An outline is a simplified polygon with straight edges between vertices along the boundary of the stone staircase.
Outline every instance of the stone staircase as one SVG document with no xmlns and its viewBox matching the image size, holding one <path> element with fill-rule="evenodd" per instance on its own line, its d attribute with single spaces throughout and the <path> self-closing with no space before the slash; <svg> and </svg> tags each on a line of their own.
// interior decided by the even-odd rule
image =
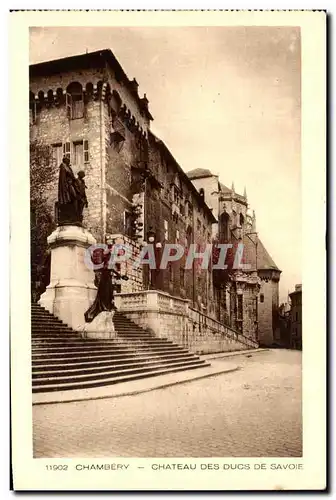
<svg viewBox="0 0 336 500">
<path fill-rule="evenodd" d="M 117 311 L 114 318 L 114 324 L 119 338 L 110 340 L 84 339 L 75 331 L 37 304 L 32 304 L 31 309 L 32 343 L 32 388 L 34 393 L 78 389 L 83 389 L 108 385 L 185 370 L 189 370 L 209 366 L 208 362 L 203 361 L 196 355 L 168 340 L 154 337 L 150 332 L 141 328 Z"/>
</svg>

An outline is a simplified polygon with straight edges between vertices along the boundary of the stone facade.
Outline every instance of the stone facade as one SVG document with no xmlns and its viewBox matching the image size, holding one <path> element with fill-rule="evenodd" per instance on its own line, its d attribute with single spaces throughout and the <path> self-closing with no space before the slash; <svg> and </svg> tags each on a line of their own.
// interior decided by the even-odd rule
<svg viewBox="0 0 336 500">
<path fill-rule="evenodd" d="M 212 314 L 213 295 L 211 259 L 207 268 L 203 270 L 200 258 L 195 258 L 191 266 L 186 266 L 187 258 L 187 251 L 190 250 L 190 245 L 194 244 L 193 251 L 197 253 L 205 252 L 207 245 L 211 245 L 212 225 L 217 222 L 211 210 L 205 203 L 204 199 L 194 187 L 187 176 L 178 164 L 164 143 L 149 132 L 149 167 L 162 186 L 158 188 L 149 183 L 146 195 L 147 202 L 146 228 L 153 228 L 155 232 L 155 240 L 162 245 L 162 252 L 166 243 L 182 245 L 186 250 L 185 255 L 169 265 L 168 269 L 163 269 L 156 275 L 156 288 L 172 295 L 177 295 L 191 301 L 194 306 L 202 310 L 208 314 Z"/>
<path fill-rule="evenodd" d="M 233 183 L 230 189 L 220 182 L 218 176 L 214 175 L 208 169 L 197 169 L 187 173 L 198 191 L 204 193 L 204 197 L 218 220 L 218 224 L 213 226 L 213 238 L 215 242 L 232 244 L 234 250 L 228 271 L 214 271 L 214 293 L 216 309 L 216 319 L 242 332 L 259 340 L 262 345 L 272 345 L 277 339 L 279 333 L 278 316 L 280 271 L 271 258 L 259 238 L 256 228 L 256 215 L 248 209 L 248 201 L 245 189 L 243 196 L 236 193 Z M 239 244 L 243 245 L 242 264 L 249 267 L 242 270 L 229 269 Z M 228 262 L 230 259 L 232 250 L 228 250 Z"/>
<path fill-rule="evenodd" d="M 89 206 L 84 212 L 84 224 L 97 240 L 104 243 L 109 235 L 121 235 L 125 241 L 132 238 L 137 255 L 150 229 L 155 232 L 155 245 L 160 244 L 157 254 L 158 259 L 162 256 L 166 243 L 178 243 L 187 247 L 193 243 L 198 251 L 203 251 L 211 243 L 212 225 L 216 220 L 211 211 L 165 145 L 148 130 L 151 118 L 146 97 L 140 99 L 137 93 L 137 82 L 128 80 L 108 50 L 102 52 L 34 65 L 30 69 L 30 83 L 31 139 L 49 145 L 54 160 L 50 166 L 49 182 L 46 186 L 51 213 L 55 213 L 58 167 L 63 155 L 69 155 L 74 171 L 84 170 L 86 174 L 87 195 Z M 209 314 L 213 313 L 213 294 L 211 264 L 204 270 L 195 262 L 191 269 L 185 269 L 185 256 L 160 271 L 151 271 L 144 266 L 141 273 L 129 273 L 130 281 L 121 284 L 123 291 L 137 291 L 142 285 L 145 289 L 155 287 L 173 295 L 179 295 Z M 144 226 L 138 239 L 134 239 L 131 226 L 135 195 L 142 198 L 142 217 Z"/>
<path fill-rule="evenodd" d="M 235 246 L 249 234 L 255 234 L 255 217 L 249 214 L 246 193 L 242 196 L 220 183 L 218 177 L 207 171 L 200 176 L 187 175 L 179 165 L 163 141 L 150 131 L 151 116 L 146 95 L 140 98 L 136 79 L 129 80 L 111 51 L 105 50 L 38 64 L 30 66 L 30 140 L 50 146 L 52 159 L 45 186 L 50 212 L 56 214 L 58 168 L 64 154 L 69 156 L 75 173 L 84 169 L 87 188 L 88 208 L 84 210 L 84 225 L 99 243 L 112 242 L 126 243 L 132 247 L 132 258 L 127 264 L 122 263 L 119 270 L 130 279 L 120 283 L 121 293 L 137 293 L 142 290 L 155 289 L 188 303 L 191 308 L 247 338 L 254 339 L 258 334 L 258 305 L 257 300 L 260 284 L 259 272 L 254 268 L 236 273 L 214 272 L 211 245 L 215 242 L 233 242 Z M 148 266 L 135 267 L 134 263 L 151 235 L 155 256 L 158 264 L 165 253 L 167 244 L 183 245 L 188 250 L 180 258 L 168 264 L 167 268 L 150 270 Z M 161 311 L 163 324 L 177 332 L 180 327 L 190 339 L 189 319 L 184 326 L 176 321 L 170 311 Z M 190 244 L 195 252 L 204 253 L 207 249 L 210 258 L 207 266 L 202 266 L 200 258 L 194 259 L 190 269 L 185 266 Z M 261 326 L 269 322 L 269 309 L 260 311 Z M 275 286 L 271 293 L 270 303 L 274 306 L 277 294 Z"/>
<path fill-rule="evenodd" d="M 295 286 L 295 290 L 289 294 L 291 302 L 290 317 L 290 347 L 296 349 L 302 349 L 302 285 L 300 284 Z"/>
</svg>

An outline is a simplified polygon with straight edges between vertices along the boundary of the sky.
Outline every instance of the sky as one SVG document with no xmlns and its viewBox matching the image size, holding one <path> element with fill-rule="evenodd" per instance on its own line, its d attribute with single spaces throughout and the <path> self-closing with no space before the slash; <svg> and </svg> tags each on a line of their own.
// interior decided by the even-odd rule
<svg viewBox="0 0 336 500">
<path fill-rule="evenodd" d="M 293 27 L 236 27 L 64 27 L 30 28 L 30 64 L 107 48 L 112 50 L 130 79 L 135 77 L 139 84 L 139 94 L 146 93 L 154 120 L 150 128 L 165 142 L 185 172 L 195 168 L 207 168 L 220 177 L 221 182 L 230 188 L 233 181 L 236 192 L 242 194 L 246 185 L 249 206 L 255 210 L 259 236 L 277 265 L 282 271 L 280 282 L 280 302 L 287 301 L 287 293 L 293 290 L 296 284 L 301 283 L 301 95 L 301 56 L 300 29 Z"/>
</svg>

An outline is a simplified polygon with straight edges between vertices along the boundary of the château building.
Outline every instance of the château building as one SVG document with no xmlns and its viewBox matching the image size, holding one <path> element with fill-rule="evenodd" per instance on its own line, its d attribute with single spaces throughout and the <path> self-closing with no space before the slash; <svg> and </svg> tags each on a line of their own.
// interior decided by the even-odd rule
<svg viewBox="0 0 336 500">
<path fill-rule="evenodd" d="M 231 328 L 244 336 L 268 345 L 273 342 L 275 333 L 275 311 L 278 307 L 278 288 L 280 273 L 257 235 L 255 215 L 249 213 L 246 192 L 241 195 L 226 187 L 208 170 L 199 169 L 186 173 L 163 141 L 152 132 L 150 126 L 153 119 L 146 94 L 139 96 L 137 79 L 130 80 L 110 49 L 30 65 L 29 69 L 30 83 L 29 99 L 30 115 L 30 139 L 32 144 L 48 146 L 50 150 L 49 170 L 44 182 L 49 214 L 55 220 L 57 216 L 56 208 L 58 167 L 64 155 L 69 156 L 74 172 L 84 170 L 89 205 L 84 214 L 84 224 L 100 243 L 109 239 L 126 242 L 132 246 L 134 260 L 150 237 L 153 242 L 156 256 L 160 258 L 167 243 L 180 244 L 187 249 L 194 243 L 199 252 L 204 251 L 207 245 L 221 243 L 245 244 L 243 262 L 250 265 L 249 269 L 214 270 L 212 258 L 204 270 L 196 260 L 190 269 L 185 269 L 185 255 L 168 265 L 167 269 L 150 270 L 147 265 L 137 268 L 129 261 L 122 270 L 130 278 L 121 284 L 121 292 L 132 293 L 150 289 L 163 291 L 170 296 L 185 299 L 192 310 Z"/>
</svg>

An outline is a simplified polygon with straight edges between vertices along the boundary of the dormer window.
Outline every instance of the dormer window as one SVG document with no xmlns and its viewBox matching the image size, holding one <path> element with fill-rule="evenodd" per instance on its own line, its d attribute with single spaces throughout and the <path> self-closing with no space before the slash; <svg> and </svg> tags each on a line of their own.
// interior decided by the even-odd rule
<svg viewBox="0 0 336 500">
<path fill-rule="evenodd" d="M 73 82 L 67 87 L 66 96 L 66 101 L 67 115 L 69 119 L 76 119 L 84 117 L 84 102 L 82 85 L 77 82 Z"/>
</svg>

